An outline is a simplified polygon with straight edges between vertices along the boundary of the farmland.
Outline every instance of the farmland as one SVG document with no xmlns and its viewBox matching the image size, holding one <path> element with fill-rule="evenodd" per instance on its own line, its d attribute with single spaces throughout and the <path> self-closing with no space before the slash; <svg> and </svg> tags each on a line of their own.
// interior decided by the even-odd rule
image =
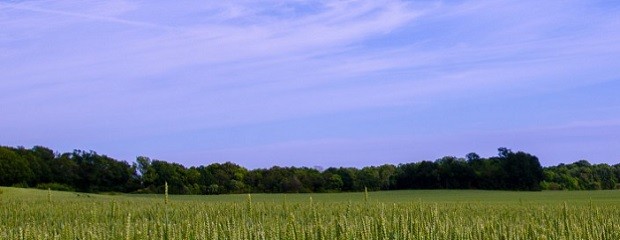
<svg viewBox="0 0 620 240">
<path fill-rule="evenodd" d="M 418 190 L 359 193 L 290 194 L 251 194 L 203 196 L 170 195 L 167 203 L 163 195 L 120 195 L 90 194 L 14 188 L 0 188 L 0 239 L 7 239 L 620 239 L 620 191 L 554 191 L 532 192 L 459 190 Z"/>
</svg>

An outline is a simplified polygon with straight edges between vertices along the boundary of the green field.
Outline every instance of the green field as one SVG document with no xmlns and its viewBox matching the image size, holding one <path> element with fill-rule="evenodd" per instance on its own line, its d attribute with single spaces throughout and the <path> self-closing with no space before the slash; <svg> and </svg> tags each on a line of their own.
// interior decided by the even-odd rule
<svg viewBox="0 0 620 240">
<path fill-rule="evenodd" d="M 170 195 L 167 204 L 163 195 L 119 195 L 89 194 L 14 188 L 0 188 L 0 239 L 620 239 L 620 191 L 563 191 L 525 192 L 458 190 L 423 190 L 358 193 L 297 194 L 253 194 L 205 196 L 186 196 Z"/>
</svg>

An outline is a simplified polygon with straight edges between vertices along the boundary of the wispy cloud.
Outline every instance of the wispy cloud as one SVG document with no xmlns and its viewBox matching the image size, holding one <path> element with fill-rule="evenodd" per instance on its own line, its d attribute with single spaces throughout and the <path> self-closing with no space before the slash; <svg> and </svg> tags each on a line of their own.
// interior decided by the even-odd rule
<svg viewBox="0 0 620 240">
<path fill-rule="evenodd" d="M 83 6 L 74 12 L 62 10 L 56 10 L 48 8 L 43 8 L 32 6 L 33 4 L 27 2 L 19 4 L 4 4 L 2 8 L 12 10 L 32 12 L 49 15 L 59 15 L 65 17 L 70 17 L 87 20 L 99 21 L 122 24 L 138 27 L 155 27 L 159 28 L 163 26 L 145 22 L 134 21 L 126 20 L 116 17 L 124 12 L 133 9 L 125 2 L 121 2 L 117 1 L 104 4 L 98 4 Z"/>
<path fill-rule="evenodd" d="M 105 86 L 111 82 L 120 82 L 121 86 L 134 85 L 149 89 L 149 77 L 197 64 L 212 69 L 220 74 L 215 76 L 198 75 L 196 79 L 177 79 L 173 80 L 183 90 L 212 86 L 238 86 L 248 82 L 252 85 L 262 82 L 284 82 L 291 81 L 278 76 L 271 70 L 260 79 L 239 71 L 255 71 L 260 72 L 262 67 L 292 71 L 291 64 L 305 64 L 313 54 L 329 54 L 325 52 L 343 51 L 339 48 L 359 41 L 378 32 L 386 32 L 411 20 L 413 14 L 407 13 L 403 4 L 395 2 L 391 4 L 332 4 L 323 12 L 287 22 L 268 20 L 260 25 L 248 24 L 206 24 L 199 26 L 178 27 L 175 31 L 157 32 L 151 37 L 115 36 L 119 33 L 113 30 L 102 35 L 111 34 L 111 41 L 119 37 L 123 38 L 123 42 L 110 44 L 104 43 L 91 52 L 74 51 L 58 52 L 63 61 L 54 61 L 48 58 L 34 58 L 38 70 L 33 76 L 32 65 L 21 65 L 9 72 L 11 78 L 29 78 L 25 81 L 13 82 L 8 85 L 27 86 L 31 92 L 31 87 L 47 86 L 50 81 L 61 83 L 52 87 L 64 91 L 75 89 L 87 90 Z M 66 24 L 80 24 L 80 18 L 141 26 L 155 26 L 154 24 L 125 20 L 118 17 L 104 17 L 95 15 L 43 9 L 32 7 L 17 6 L 13 8 L 43 13 L 58 14 L 62 16 L 79 17 Z M 42 91 L 49 92 L 49 88 L 45 87 Z M 285 63 L 292 59 L 292 63 Z M 86 39 L 79 42 L 92 40 Z M 246 90 L 236 89 L 241 92 Z"/>
<path fill-rule="evenodd" d="M 30 137 L 41 131 L 54 135 L 73 134 L 83 140 L 100 131 L 112 138 L 134 139 L 138 136 L 164 136 L 182 132 L 257 124 L 328 115 L 341 112 L 388 108 L 403 108 L 425 114 L 432 109 L 441 109 L 445 101 L 472 102 L 511 97 L 523 101 L 529 96 L 537 96 L 575 89 L 620 79 L 620 63 L 615 61 L 620 54 L 620 35 L 616 29 L 620 21 L 619 6 L 610 3 L 574 1 L 413 1 L 234 1 L 179 3 L 170 2 L 83 1 L 78 3 L 53 1 L 5 2 L 0 4 L 0 74 L 1 84 L 0 107 L 8 113 L 0 121 L 0 125 L 34 129 Z M 7 138 L 30 138 L 19 131 L 2 128 Z"/>
</svg>

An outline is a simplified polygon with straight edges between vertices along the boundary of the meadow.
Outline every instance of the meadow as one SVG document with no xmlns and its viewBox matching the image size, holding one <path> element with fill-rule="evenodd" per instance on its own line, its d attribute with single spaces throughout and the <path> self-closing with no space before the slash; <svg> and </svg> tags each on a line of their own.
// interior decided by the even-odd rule
<svg viewBox="0 0 620 240">
<path fill-rule="evenodd" d="M 620 191 L 554 191 L 532 192 L 459 190 L 418 190 L 357 193 L 292 194 L 252 194 L 193 196 L 171 195 L 137 195 L 123 194 L 115 195 L 78 193 L 2 187 L 0 195 L 0 239 L 620 239 Z"/>
</svg>

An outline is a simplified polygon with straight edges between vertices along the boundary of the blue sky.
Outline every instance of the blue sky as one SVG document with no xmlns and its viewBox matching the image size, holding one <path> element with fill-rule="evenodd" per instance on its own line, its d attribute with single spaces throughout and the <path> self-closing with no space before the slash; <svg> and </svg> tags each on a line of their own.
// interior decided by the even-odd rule
<svg viewBox="0 0 620 240">
<path fill-rule="evenodd" d="M 536 154 L 544 166 L 586 159 L 594 163 L 620 163 L 620 1 L 526 1 L 518 0 L 474 1 L 274 1 L 196 1 L 180 3 L 171 1 L 4 1 L 0 2 L 0 145 L 23 146 L 43 145 L 62 152 L 75 149 L 92 150 L 129 162 L 141 155 L 192 166 L 229 161 L 251 168 L 276 166 L 362 166 L 430 160 L 476 152 L 483 156 L 495 156 L 499 146 Z"/>
</svg>

